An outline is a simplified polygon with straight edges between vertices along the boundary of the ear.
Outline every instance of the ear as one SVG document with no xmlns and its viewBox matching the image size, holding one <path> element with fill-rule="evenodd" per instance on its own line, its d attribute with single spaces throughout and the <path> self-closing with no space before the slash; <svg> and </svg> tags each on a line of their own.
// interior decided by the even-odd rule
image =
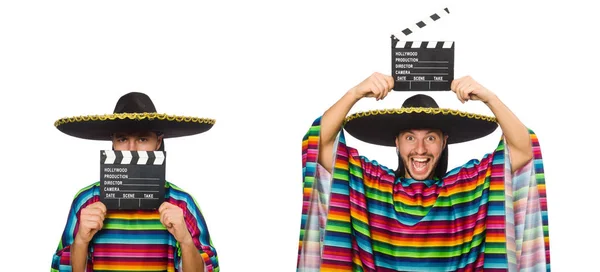
<svg viewBox="0 0 600 272">
<path fill-rule="evenodd" d="M 399 143 L 400 135 L 399 135 L 395 137 L 396 153 L 399 153 Z"/>
<path fill-rule="evenodd" d="M 159 150 L 162 144 L 163 138 L 164 135 L 161 135 L 157 137 L 158 142 L 157 143 L 156 149 L 154 150 Z"/>
</svg>

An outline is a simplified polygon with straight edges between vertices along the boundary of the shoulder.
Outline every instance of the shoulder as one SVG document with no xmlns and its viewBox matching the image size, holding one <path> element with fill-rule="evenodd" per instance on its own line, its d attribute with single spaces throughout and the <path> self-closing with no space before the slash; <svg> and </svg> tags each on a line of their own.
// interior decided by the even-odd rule
<svg viewBox="0 0 600 272">
<path fill-rule="evenodd" d="M 169 198 L 179 201 L 182 201 L 189 205 L 190 204 L 195 204 L 195 201 L 192 195 L 185 191 L 185 190 L 170 182 L 166 181 L 165 184 L 166 191 Z"/>
<path fill-rule="evenodd" d="M 378 169 L 384 172 L 388 172 L 393 174 L 394 170 L 391 169 L 386 166 L 381 164 L 375 159 L 370 159 L 364 155 L 362 155 L 358 149 L 350 146 L 345 145 L 345 149 L 344 149 L 336 155 L 340 155 L 344 157 L 348 156 L 349 164 L 356 166 L 360 166 L 363 169 Z"/>
<path fill-rule="evenodd" d="M 85 187 L 80 189 L 75 195 L 75 198 L 83 198 L 99 194 L 100 182 L 95 182 Z"/>
<path fill-rule="evenodd" d="M 492 153 L 487 153 L 480 159 L 472 159 L 468 161 L 462 165 L 456 167 L 447 172 L 444 179 L 455 177 L 453 178 L 462 177 L 470 177 L 477 176 L 481 171 L 486 171 L 489 166 L 493 163 L 494 157 Z"/>
<path fill-rule="evenodd" d="M 360 160 L 361 164 L 361 168 L 367 172 L 367 174 L 380 176 L 381 175 L 385 175 L 385 174 L 394 176 L 394 170 L 386 166 L 381 164 L 376 160 L 371 160 L 368 158 L 364 156 L 358 156 L 357 158 Z"/>
<path fill-rule="evenodd" d="M 85 187 L 80 189 L 75 195 L 73 199 L 73 207 L 76 211 L 77 210 L 84 206 L 91 204 L 91 202 L 94 202 L 95 198 L 98 198 L 100 193 L 100 182 L 95 182 Z"/>
<path fill-rule="evenodd" d="M 199 218 L 202 216 L 200 208 L 193 196 L 174 184 L 167 181 L 165 184 L 166 194 L 169 203 L 173 204 L 182 208 L 186 207 L 185 208 L 184 213 L 191 213 L 195 218 Z"/>
</svg>

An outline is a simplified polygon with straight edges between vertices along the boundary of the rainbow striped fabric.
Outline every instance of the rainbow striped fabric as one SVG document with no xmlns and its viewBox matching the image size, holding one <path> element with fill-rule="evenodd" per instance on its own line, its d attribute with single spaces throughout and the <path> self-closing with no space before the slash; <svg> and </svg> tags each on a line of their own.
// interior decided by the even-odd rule
<svg viewBox="0 0 600 272">
<path fill-rule="evenodd" d="M 181 271 L 181 253 L 179 244 L 161 223 L 158 211 L 109 211 L 104 221 L 103 229 L 96 234 L 90 244 L 86 271 Z M 167 181 L 165 187 L 165 201 L 180 207 L 183 211 L 187 227 L 206 265 L 206 271 L 219 271 L 217 254 L 210 238 L 206 223 L 196 202 L 190 195 Z M 71 271 L 70 260 L 70 248 L 78 229 L 78 219 L 80 210 L 93 203 L 99 201 L 99 181 L 79 191 L 73 200 L 67 223 L 56 251 L 52 258 L 51 271 Z"/>
<path fill-rule="evenodd" d="M 527 165 L 513 173 L 510 167 L 508 152 L 502 140 L 493 152 L 484 156 L 481 160 L 473 160 L 448 172 L 444 178 L 419 182 L 404 178 L 396 179 L 393 170 L 359 155 L 356 149 L 346 146 L 343 129 L 336 144 L 334 172 L 332 176 L 317 163 L 320 122 L 318 118 L 303 139 L 302 155 L 304 191 L 297 271 L 544 271 L 550 271 L 549 237 L 544 175 L 540 145 L 534 133 L 530 132 L 535 158 Z"/>
</svg>

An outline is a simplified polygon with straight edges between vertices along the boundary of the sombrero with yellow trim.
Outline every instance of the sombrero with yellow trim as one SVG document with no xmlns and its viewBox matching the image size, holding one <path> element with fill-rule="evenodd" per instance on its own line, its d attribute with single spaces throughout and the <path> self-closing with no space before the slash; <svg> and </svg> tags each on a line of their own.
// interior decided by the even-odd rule
<svg viewBox="0 0 600 272">
<path fill-rule="evenodd" d="M 208 131 L 215 123 L 215 119 L 170 115 L 157 112 L 154 104 L 148 95 L 138 92 L 132 92 L 122 96 L 118 101 L 114 109 L 113 114 L 78 116 L 59 119 L 54 124 L 57 129 L 66 134 L 80 138 L 94 140 L 110 140 L 113 133 L 122 132 L 126 132 L 153 131 L 162 134 L 164 138 L 171 138 L 194 135 Z"/>
<path fill-rule="evenodd" d="M 448 135 L 448 144 L 454 144 L 474 140 L 488 135 L 495 131 L 498 126 L 496 118 L 477 114 L 463 112 L 456 110 L 440 108 L 432 97 L 420 94 L 407 98 L 400 109 L 391 109 L 375 110 L 364 112 L 359 112 L 346 117 L 344 126 L 345 130 L 354 137 L 365 142 L 385 146 L 395 146 L 395 139 L 399 132 L 409 129 L 440 129 L 443 133 Z"/>
</svg>

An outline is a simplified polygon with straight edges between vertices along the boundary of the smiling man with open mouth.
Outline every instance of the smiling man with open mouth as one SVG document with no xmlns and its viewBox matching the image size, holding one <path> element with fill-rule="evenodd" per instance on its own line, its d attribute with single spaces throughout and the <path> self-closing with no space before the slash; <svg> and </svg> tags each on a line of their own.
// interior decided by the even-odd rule
<svg viewBox="0 0 600 272">
<path fill-rule="evenodd" d="M 396 139 L 397 151 L 403 164 L 407 170 L 406 177 L 412 178 L 416 180 L 423 180 L 433 178 L 434 172 L 434 167 L 439 160 L 442 152 L 446 147 L 447 135 L 445 135 L 439 130 L 413 130 L 402 131 Z"/>
<path fill-rule="evenodd" d="M 520 122 L 496 95 L 468 76 L 453 80 L 451 89 L 460 101 L 477 100 L 486 104 L 496 117 L 491 117 L 449 109 L 440 108 L 432 97 L 420 93 L 405 100 L 401 108 L 368 111 L 347 115 L 354 104 L 364 97 L 383 99 L 393 87 L 394 81 L 391 76 L 375 73 L 349 91 L 320 117 L 316 119 L 303 140 L 303 170 L 304 192 L 297 272 L 325 271 L 516 271 L 521 268 L 530 271 L 545 271 L 550 268 L 548 223 L 543 165 L 537 136 Z M 500 127 L 504 136 L 495 149 L 478 160 L 474 159 L 448 171 L 448 145 L 470 141 L 489 135 Z M 396 147 L 398 167 L 393 170 L 359 154 L 357 149 L 347 146 L 344 130 L 360 141 L 382 146 Z"/>
</svg>

